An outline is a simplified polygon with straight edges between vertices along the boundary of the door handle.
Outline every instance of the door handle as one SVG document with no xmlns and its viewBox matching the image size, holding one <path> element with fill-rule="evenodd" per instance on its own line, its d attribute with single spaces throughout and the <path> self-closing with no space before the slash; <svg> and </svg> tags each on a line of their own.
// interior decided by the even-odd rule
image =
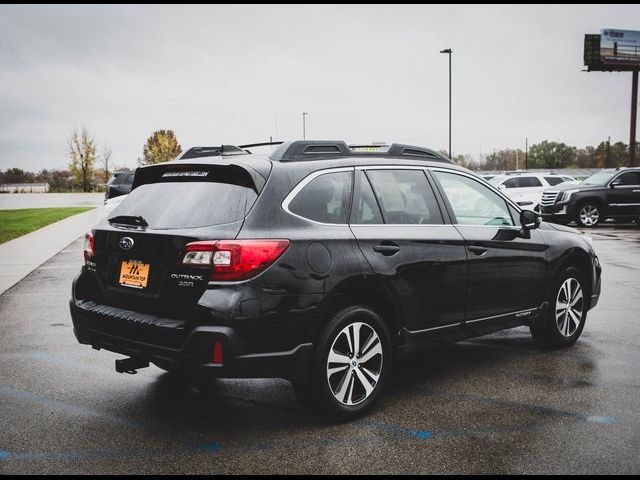
<svg viewBox="0 0 640 480">
<path fill-rule="evenodd" d="M 380 253 L 386 256 L 390 256 L 395 254 L 396 253 L 400 250 L 400 248 L 397 244 L 389 243 L 384 243 L 373 247 L 374 252 Z"/>
<path fill-rule="evenodd" d="M 640 193 L 640 190 L 633 190 L 633 193 Z"/>
<path fill-rule="evenodd" d="M 467 247 L 469 251 L 474 253 L 474 254 L 479 256 L 483 255 L 487 252 L 487 248 L 479 246 L 469 246 Z"/>
</svg>

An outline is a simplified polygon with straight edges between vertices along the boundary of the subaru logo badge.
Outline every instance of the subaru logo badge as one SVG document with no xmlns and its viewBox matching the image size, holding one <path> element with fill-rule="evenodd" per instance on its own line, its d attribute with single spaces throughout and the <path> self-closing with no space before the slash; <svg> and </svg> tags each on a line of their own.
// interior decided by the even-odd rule
<svg viewBox="0 0 640 480">
<path fill-rule="evenodd" d="M 120 249 L 127 250 L 131 249 L 134 245 L 134 241 L 132 238 L 128 237 L 122 237 L 119 242 Z"/>
</svg>

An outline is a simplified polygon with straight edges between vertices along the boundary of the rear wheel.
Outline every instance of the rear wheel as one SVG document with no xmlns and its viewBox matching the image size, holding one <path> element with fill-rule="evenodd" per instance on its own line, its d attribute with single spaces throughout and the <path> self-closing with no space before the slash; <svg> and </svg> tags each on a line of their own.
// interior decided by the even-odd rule
<svg viewBox="0 0 640 480">
<path fill-rule="evenodd" d="M 575 343 L 582 333 L 585 324 L 587 313 L 587 301 L 583 278 L 580 272 L 573 266 L 564 271 L 557 283 L 552 297 L 549 302 L 549 310 L 546 317 L 542 323 L 531 327 L 532 335 L 539 345 L 545 348 L 562 348 L 567 347 Z"/>
<path fill-rule="evenodd" d="M 381 317 L 371 308 L 360 306 L 352 306 L 342 310 L 333 317 L 320 337 L 314 356 L 312 371 L 310 378 L 294 383 L 294 392 L 305 406 L 316 408 L 334 418 L 345 419 L 357 417 L 371 408 L 382 392 L 392 366 L 392 346 L 388 330 Z"/>
<path fill-rule="evenodd" d="M 577 210 L 576 217 L 576 222 L 580 227 L 584 227 L 589 228 L 597 226 L 602 219 L 602 213 L 599 206 L 594 203 L 588 202 L 579 206 Z"/>
</svg>

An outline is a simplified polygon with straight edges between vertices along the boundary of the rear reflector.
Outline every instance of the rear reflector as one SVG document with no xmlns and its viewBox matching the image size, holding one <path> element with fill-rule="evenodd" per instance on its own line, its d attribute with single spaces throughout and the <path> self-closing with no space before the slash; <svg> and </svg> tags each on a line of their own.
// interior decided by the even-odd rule
<svg viewBox="0 0 640 480">
<path fill-rule="evenodd" d="M 212 360 L 214 364 L 218 364 L 222 365 L 224 360 L 223 355 L 223 341 L 218 339 L 214 341 L 213 352 Z"/>
<path fill-rule="evenodd" d="M 289 240 L 283 239 L 268 240 L 229 240 L 194 242 L 186 245 L 186 251 L 181 262 L 183 266 L 203 266 L 212 267 L 211 280 L 216 281 L 238 281 L 252 278 L 266 269 L 271 265 L 285 252 L 289 245 Z"/>
<path fill-rule="evenodd" d="M 84 248 L 83 253 L 85 262 L 94 256 L 95 250 L 94 236 L 92 231 L 85 233 Z"/>
</svg>

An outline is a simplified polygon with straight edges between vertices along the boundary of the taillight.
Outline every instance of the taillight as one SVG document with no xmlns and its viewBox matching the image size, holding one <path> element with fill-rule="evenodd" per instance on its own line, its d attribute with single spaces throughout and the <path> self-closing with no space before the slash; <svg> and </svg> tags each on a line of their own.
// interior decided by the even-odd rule
<svg viewBox="0 0 640 480">
<path fill-rule="evenodd" d="M 84 243 L 84 247 L 83 252 L 85 262 L 94 256 L 95 251 L 95 247 L 93 231 L 85 233 Z"/>
<path fill-rule="evenodd" d="M 223 363 L 224 358 L 223 351 L 223 344 L 222 340 L 218 339 L 214 341 L 212 360 L 213 363 L 216 364 L 222 365 Z"/>
<path fill-rule="evenodd" d="M 249 279 L 262 272 L 271 265 L 285 252 L 289 245 L 289 240 L 283 239 L 275 239 L 273 240 L 229 240 L 194 242 L 186 245 L 186 252 L 181 262 L 185 266 L 201 266 L 212 267 L 211 280 L 218 281 L 236 281 Z"/>
</svg>

